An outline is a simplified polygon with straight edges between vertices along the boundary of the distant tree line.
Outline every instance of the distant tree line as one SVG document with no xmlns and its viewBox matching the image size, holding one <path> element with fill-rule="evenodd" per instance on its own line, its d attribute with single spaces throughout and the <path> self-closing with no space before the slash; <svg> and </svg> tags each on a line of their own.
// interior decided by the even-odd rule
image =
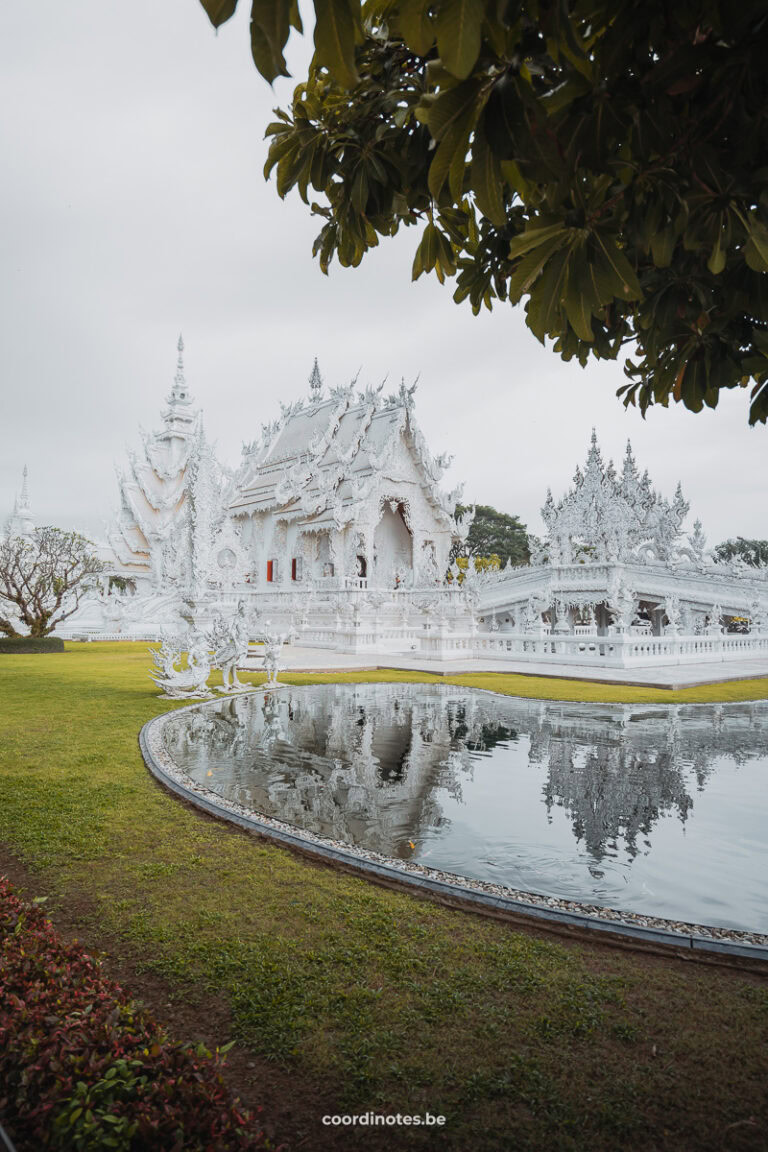
<svg viewBox="0 0 768 1152">
<path fill-rule="evenodd" d="M 768 540 L 747 539 L 739 536 L 733 539 L 729 539 L 716 546 L 713 551 L 716 558 L 721 561 L 730 561 L 737 557 L 741 558 L 748 565 L 754 567 L 768 566 Z"/>
<path fill-rule="evenodd" d="M 510 560 L 513 566 L 528 563 L 530 559 L 530 544 L 526 527 L 517 516 L 498 511 L 494 507 L 477 504 L 475 508 L 475 515 L 464 547 L 456 549 L 451 559 L 472 558 L 476 560 L 498 557 L 498 566 L 504 567 Z M 456 509 L 457 518 L 469 512 L 469 506 L 458 505 Z"/>
</svg>

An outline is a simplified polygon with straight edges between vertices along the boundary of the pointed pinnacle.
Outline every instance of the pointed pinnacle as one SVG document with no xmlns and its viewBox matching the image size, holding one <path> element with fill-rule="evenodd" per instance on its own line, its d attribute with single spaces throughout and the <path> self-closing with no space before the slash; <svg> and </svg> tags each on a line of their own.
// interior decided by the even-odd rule
<svg viewBox="0 0 768 1152">
<path fill-rule="evenodd" d="M 315 357 L 313 367 L 309 379 L 310 388 L 312 395 L 318 395 L 323 387 L 323 382 L 318 363 L 317 357 Z"/>
</svg>

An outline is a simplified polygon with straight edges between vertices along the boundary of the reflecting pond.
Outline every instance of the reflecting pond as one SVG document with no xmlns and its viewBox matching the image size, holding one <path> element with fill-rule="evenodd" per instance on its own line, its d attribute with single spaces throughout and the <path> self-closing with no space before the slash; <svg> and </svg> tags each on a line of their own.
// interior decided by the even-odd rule
<svg viewBox="0 0 768 1152">
<path fill-rule="evenodd" d="M 247 807 L 331 839 L 458 874 L 537 893 L 705 924 L 768 932 L 768 703 L 675 706 L 574 704 L 525 700 L 451 686 L 416 684 L 328 684 L 243 695 L 174 714 L 164 728 L 167 753 L 195 782 Z"/>
</svg>

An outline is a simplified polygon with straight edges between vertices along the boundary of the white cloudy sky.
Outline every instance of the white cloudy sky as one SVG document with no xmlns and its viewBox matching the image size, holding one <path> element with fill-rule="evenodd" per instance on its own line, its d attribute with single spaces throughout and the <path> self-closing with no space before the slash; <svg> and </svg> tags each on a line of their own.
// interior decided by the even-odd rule
<svg viewBox="0 0 768 1152">
<path fill-rule="evenodd" d="M 716 412 L 653 411 L 645 422 L 613 397 L 623 380 L 620 365 L 569 366 L 541 347 L 508 305 L 476 319 L 433 280 L 409 281 L 416 232 L 412 229 L 370 254 L 358 270 L 337 269 L 324 278 L 310 254 L 318 224 L 295 195 L 282 203 L 261 174 L 267 148 L 262 136 L 273 106 L 290 98 L 290 80 L 270 89 L 251 66 L 245 10 L 215 35 L 196 0 L 40 0 L 5 7 L 0 45 L 0 234 L 3 274 L 0 286 L 0 519 L 9 509 L 26 461 L 37 520 L 97 531 L 117 501 L 113 465 L 137 438 L 137 425 L 153 428 L 174 373 L 176 334 L 184 332 L 188 382 L 205 411 L 207 429 L 230 464 L 283 400 L 303 394 L 314 355 L 330 383 L 344 383 L 362 366 L 361 383 L 421 375 L 416 412 L 432 449 L 456 455 L 447 482 L 466 481 L 466 498 L 517 513 L 540 532 L 539 510 L 548 484 L 561 493 L 584 454 L 593 423 L 607 455 L 621 456 L 627 436 L 658 487 L 669 494 L 679 477 L 713 544 L 731 534 L 767 538 L 766 429 L 748 429 L 746 393 L 729 394 Z M 297 73 L 308 57 L 310 45 L 298 38 L 288 61 Z"/>
</svg>

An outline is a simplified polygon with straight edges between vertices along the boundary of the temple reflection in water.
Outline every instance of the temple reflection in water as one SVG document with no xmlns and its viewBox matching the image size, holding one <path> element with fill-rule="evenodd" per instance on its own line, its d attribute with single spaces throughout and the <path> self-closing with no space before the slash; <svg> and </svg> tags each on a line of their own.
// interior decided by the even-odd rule
<svg viewBox="0 0 768 1152">
<path fill-rule="evenodd" d="M 739 773 L 747 762 L 768 771 L 768 706 L 764 703 L 704 706 L 565 704 L 507 697 L 439 684 L 326 684 L 234 698 L 179 713 L 165 728 L 169 755 L 197 782 L 246 806 L 330 839 L 514 886 L 608 903 L 627 886 L 640 858 L 651 854 L 653 828 L 664 826 L 662 841 L 669 841 L 669 823 L 682 827 L 687 841 L 701 800 L 712 790 L 714 774 Z M 641 884 L 647 890 L 679 865 L 675 846 L 667 866 L 655 846 L 656 862 Z M 605 867 L 615 870 L 614 888 L 601 884 Z M 754 811 L 751 797 L 743 797 L 746 810 Z"/>
</svg>

